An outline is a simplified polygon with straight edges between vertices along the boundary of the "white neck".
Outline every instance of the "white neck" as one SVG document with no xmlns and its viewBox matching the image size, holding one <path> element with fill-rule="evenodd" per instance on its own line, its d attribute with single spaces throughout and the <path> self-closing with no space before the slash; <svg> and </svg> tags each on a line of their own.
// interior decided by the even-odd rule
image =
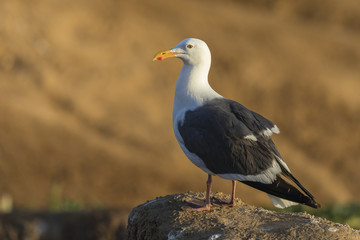
<svg viewBox="0 0 360 240">
<path fill-rule="evenodd" d="M 173 114 L 174 119 L 176 114 L 185 109 L 192 109 L 202 105 L 208 101 L 212 99 L 222 97 L 212 89 L 208 82 L 208 75 L 210 67 L 210 61 L 207 63 L 193 65 L 184 63 L 183 67 L 179 76 L 176 86 L 174 103 Z"/>
</svg>

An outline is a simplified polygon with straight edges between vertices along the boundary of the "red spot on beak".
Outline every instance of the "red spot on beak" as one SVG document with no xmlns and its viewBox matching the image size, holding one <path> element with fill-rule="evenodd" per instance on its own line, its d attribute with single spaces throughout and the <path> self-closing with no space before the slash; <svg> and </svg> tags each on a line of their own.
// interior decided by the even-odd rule
<svg viewBox="0 0 360 240">
<path fill-rule="evenodd" d="M 163 58 L 159 56 L 160 57 L 155 58 L 160 61 L 163 59 Z"/>
</svg>

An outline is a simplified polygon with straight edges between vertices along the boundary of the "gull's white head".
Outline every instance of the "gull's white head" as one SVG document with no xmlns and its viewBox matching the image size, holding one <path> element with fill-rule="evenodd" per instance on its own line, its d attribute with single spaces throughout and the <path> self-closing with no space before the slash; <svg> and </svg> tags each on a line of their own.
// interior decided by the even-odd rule
<svg viewBox="0 0 360 240">
<path fill-rule="evenodd" d="M 206 64 L 210 64 L 211 60 L 211 56 L 210 51 L 206 43 L 199 39 L 193 38 L 189 38 L 182 41 L 175 47 L 169 50 L 159 52 L 154 56 L 153 60 L 163 60 L 169 58 L 175 57 L 179 58 L 186 64 L 193 65 Z"/>
</svg>

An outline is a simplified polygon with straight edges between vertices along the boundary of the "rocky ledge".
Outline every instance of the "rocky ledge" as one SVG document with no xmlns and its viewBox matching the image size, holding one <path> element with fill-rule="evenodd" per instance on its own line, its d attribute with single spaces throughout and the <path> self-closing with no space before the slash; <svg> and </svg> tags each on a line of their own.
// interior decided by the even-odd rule
<svg viewBox="0 0 360 240">
<path fill-rule="evenodd" d="M 167 239 L 171 240 L 180 239 L 257 239 L 325 239 L 360 239 L 360 232 L 351 228 L 348 226 L 332 222 L 322 218 L 312 216 L 306 213 L 281 213 L 267 210 L 249 205 L 237 200 L 235 207 L 212 207 L 211 211 L 195 212 L 182 211 L 182 207 L 186 205 L 184 201 L 204 199 L 204 193 L 193 193 L 183 193 L 161 197 L 147 202 L 133 209 L 129 216 L 128 220 L 127 235 L 128 239 Z M 216 193 L 211 196 L 221 200 L 230 197 L 221 193 Z"/>
</svg>

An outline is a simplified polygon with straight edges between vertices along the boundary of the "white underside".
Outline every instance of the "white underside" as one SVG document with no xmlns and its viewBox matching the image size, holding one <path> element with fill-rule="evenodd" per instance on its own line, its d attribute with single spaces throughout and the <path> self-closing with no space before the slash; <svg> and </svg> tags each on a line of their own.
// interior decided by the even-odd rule
<svg viewBox="0 0 360 240">
<path fill-rule="evenodd" d="M 280 208 L 286 208 L 291 206 L 298 205 L 298 203 L 287 200 L 274 196 L 270 194 L 268 194 L 268 195 L 272 202 L 275 207 Z"/>
</svg>

